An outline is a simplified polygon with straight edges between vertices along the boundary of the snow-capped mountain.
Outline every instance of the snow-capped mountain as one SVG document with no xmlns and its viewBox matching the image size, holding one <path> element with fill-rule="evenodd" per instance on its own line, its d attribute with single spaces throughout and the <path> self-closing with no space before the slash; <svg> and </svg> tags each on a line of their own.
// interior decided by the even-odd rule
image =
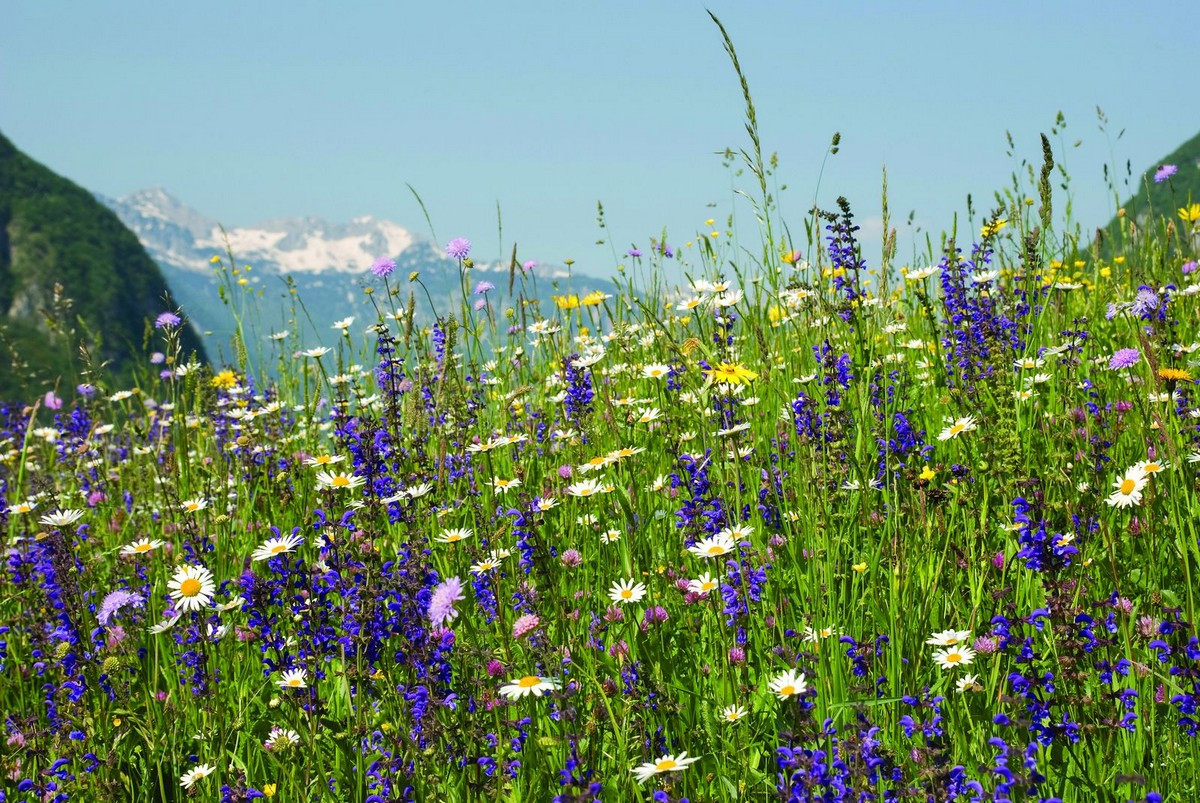
<svg viewBox="0 0 1200 803">
<path fill-rule="evenodd" d="M 98 196 L 133 231 L 160 268 L 174 294 L 198 329 L 207 333 L 210 355 L 228 354 L 235 321 L 229 306 L 220 297 L 219 280 L 213 270 L 212 257 L 232 252 L 236 265 L 253 267 L 238 277 L 256 292 L 254 331 L 247 333 L 252 352 L 259 352 L 270 332 L 283 329 L 301 332 L 305 346 L 332 343 L 339 333 L 328 328 L 333 322 L 353 315 L 364 328 L 378 318 L 363 287 L 381 284 L 368 270 L 377 257 L 388 256 L 398 263 L 391 286 L 406 284 L 409 273 L 418 272 L 438 310 L 430 310 L 424 293 L 418 292 L 418 319 L 429 322 L 432 316 L 456 309 L 461 280 L 459 263 L 447 257 L 441 247 L 395 223 L 365 215 L 344 223 L 331 223 L 315 217 L 282 218 L 251 226 L 225 226 L 178 200 L 159 187 L 115 199 Z M 532 270 L 547 303 L 551 294 L 562 292 L 582 294 L 609 286 L 607 282 L 552 266 L 538 266 Z M 487 301 L 499 303 L 507 290 L 509 262 L 490 264 L 477 262 L 469 280 L 472 284 L 487 275 L 497 287 Z M 305 314 L 297 314 L 297 298 L 303 303 Z M 400 302 L 407 302 L 407 287 Z"/>
<path fill-rule="evenodd" d="M 157 261 L 169 263 L 178 268 L 209 272 L 211 255 L 232 250 L 239 263 L 251 264 L 257 269 L 279 273 L 333 273 L 362 274 L 381 255 L 397 256 L 417 242 L 414 235 L 397 224 L 366 215 L 344 224 L 331 224 L 314 217 L 288 218 L 269 221 L 255 226 L 222 228 L 218 223 L 182 203 L 159 187 L 141 191 L 117 200 L 103 199 L 139 237 Z"/>
</svg>

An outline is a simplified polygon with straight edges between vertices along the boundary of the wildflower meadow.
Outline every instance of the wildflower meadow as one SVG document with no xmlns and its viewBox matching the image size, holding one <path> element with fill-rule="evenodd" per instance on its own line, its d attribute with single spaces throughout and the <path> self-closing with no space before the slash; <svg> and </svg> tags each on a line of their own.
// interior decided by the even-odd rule
<svg viewBox="0 0 1200 803">
<path fill-rule="evenodd" d="M 446 312 L 384 254 L 359 284 L 373 319 L 312 322 L 338 338 L 336 347 L 305 341 L 303 315 L 265 339 L 272 360 L 214 365 L 195 363 L 179 344 L 187 310 L 169 310 L 148 325 L 158 354 L 133 385 L 109 385 L 102 370 L 0 408 L 0 527 L 6 544 L 0 591 L 0 801 L 747 801 L 1191 801 L 1200 799 L 1200 642 L 1196 628 L 1200 446 L 1200 284 L 1194 283 L 1200 207 L 1188 201 L 1137 220 L 1121 217 L 1104 237 L 1077 236 L 1056 204 L 1050 140 L 1026 179 L 901 257 L 885 206 L 882 243 L 863 244 L 851 203 L 784 217 L 746 88 L 748 146 L 730 157 L 742 188 L 738 215 L 614 251 L 612 290 L 573 295 L 569 280 L 535 287 L 516 255 L 501 287 L 473 276 L 471 231 L 444 246 L 461 269 L 461 294 Z M 240 322 L 254 318 L 254 296 L 235 281 L 236 253 L 212 256 Z"/>
</svg>

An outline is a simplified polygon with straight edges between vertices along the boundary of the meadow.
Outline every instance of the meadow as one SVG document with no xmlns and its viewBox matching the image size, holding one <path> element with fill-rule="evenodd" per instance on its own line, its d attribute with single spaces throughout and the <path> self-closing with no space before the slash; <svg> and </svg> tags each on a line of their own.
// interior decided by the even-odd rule
<svg viewBox="0 0 1200 803">
<path fill-rule="evenodd" d="M 134 386 L 107 386 L 100 370 L 38 398 L 0 406 L 0 522 L 7 544 L 0 589 L 0 801 L 392 800 L 1195 801 L 1200 655 L 1195 623 L 1200 405 L 1197 395 L 1197 204 L 1118 222 L 1109 237 L 1079 238 L 1054 210 L 1052 149 L 980 219 L 961 223 L 902 262 L 885 208 L 880 264 L 868 265 L 849 203 L 784 223 L 746 89 L 748 149 L 730 156 L 746 186 L 742 219 L 703 222 L 689 239 L 657 238 L 618 254 L 612 293 L 530 286 L 515 254 L 507 288 L 472 280 L 469 241 L 447 243 L 464 277 L 456 311 L 419 325 L 422 284 L 382 256 L 363 285 L 377 319 L 314 323 L 341 330 L 336 349 L 305 344 L 301 306 L 294 327 L 272 334 L 273 364 L 198 365 L 180 348 L 181 317 L 168 310 L 155 322 L 156 349 Z M 231 308 L 248 329 L 255 298 L 237 282 L 243 267 L 232 253 L 213 255 Z"/>
</svg>

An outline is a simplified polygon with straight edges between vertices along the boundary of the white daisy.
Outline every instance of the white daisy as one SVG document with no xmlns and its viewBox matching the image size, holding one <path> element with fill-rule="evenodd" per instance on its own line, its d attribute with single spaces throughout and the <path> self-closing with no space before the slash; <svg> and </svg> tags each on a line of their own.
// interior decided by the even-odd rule
<svg viewBox="0 0 1200 803">
<path fill-rule="evenodd" d="M 631 579 L 624 579 L 613 583 L 608 592 L 611 601 L 618 604 L 628 604 L 637 602 L 644 598 L 646 591 L 646 586 Z"/>
<path fill-rule="evenodd" d="M 175 606 L 181 611 L 198 610 L 211 604 L 216 589 L 212 573 L 205 567 L 184 564 L 178 567 L 172 578 L 168 583 L 169 595 L 176 601 Z"/>
<path fill-rule="evenodd" d="M 268 559 L 277 555 L 290 552 L 303 543 L 303 537 L 298 534 L 290 534 L 290 535 L 269 539 L 261 544 L 251 555 L 251 560 L 255 562 Z"/>
<path fill-rule="evenodd" d="M 202 764 L 194 767 L 182 775 L 180 779 L 181 786 L 184 788 L 189 788 L 199 780 L 212 774 L 216 771 L 216 767 L 208 764 Z"/>
<path fill-rule="evenodd" d="M 545 692 L 557 688 L 559 684 L 558 680 L 531 675 L 527 675 L 512 681 L 500 688 L 500 693 L 507 698 L 513 700 L 531 694 L 536 697 L 540 697 Z"/>
<path fill-rule="evenodd" d="M 793 668 L 778 675 L 770 682 L 769 687 L 782 701 L 790 697 L 804 694 L 808 689 L 805 674 L 801 673 L 798 676 Z"/>
<path fill-rule="evenodd" d="M 699 760 L 699 757 L 687 757 L 686 751 L 675 756 L 665 755 L 653 762 L 646 762 L 632 770 L 639 784 L 643 783 L 649 778 L 662 773 L 681 771 L 691 764 Z"/>
</svg>

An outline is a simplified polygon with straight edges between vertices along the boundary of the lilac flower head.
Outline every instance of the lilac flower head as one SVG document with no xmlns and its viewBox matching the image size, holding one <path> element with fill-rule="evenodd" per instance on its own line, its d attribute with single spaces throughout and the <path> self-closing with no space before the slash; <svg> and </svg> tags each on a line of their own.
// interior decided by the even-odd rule
<svg viewBox="0 0 1200 803">
<path fill-rule="evenodd" d="M 166 357 L 164 353 L 160 352 L 155 352 L 151 354 L 150 361 L 151 364 L 158 365 L 165 363 Z"/>
<path fill-rule="evenodd" d="M 372 264 L 370 270 L 376 276 L 381 278 L 389 276 L 396 269 L 396 264 L 393 259 L 386 257 L 379 257 Z"/>
<path fill-rule="evenodd" d="M 130 605 L 141 608 L 145 599 L 139 594 L 124 590 L 118 590 L 109 593 L 102 602 L 97 614 L 97 619 L 102 626 L 108 626 L 113 616 L 123 607 Z"/>
<path fill-rule="evenodd" d="M 54 410 L 60 410 L 63 405 L 63 401 L 52 391 L 48 391 L 44 397 L 44 405 L 47 409 Z"/>
<path fill-rule="evenodd" d="M 428 610 L 428 614 L 431 622 L 435 626 L 450 622 L 457 617 L 458 613 L 453 606 L 465 598 L 461 580 L 456 577 L 451 577 L 436 586 L 433 590 Z"/>
<path fill-rule="evenodd" d="M 1158 295 L 1151 289 L 1147 287 L 1140 288 L 1132 304 L 1131 310 L 1135 316 L 1141 317 L 1149 314 L 1158 309 L 1160 302 Z"/>
<path fill-rule="evenodd" d="M 495 289 L 495 285 L 487 281 L 481 281 L 476 284 L 472 294 L 483 295 Z"/>
<path fill-rule="evenodd" d="M 449 257 L 453 259 L 460 260 L 466 259 L 470 252 L 472 245 L 470 241 L 464 238 L 456 237 L 449 241 L 446 246 L 446 252 Z"/>
<path fill-rule="evenodd" d="M 1117 351 L 1112 357 L 1109 363 L 1110 370 L 1116 370 L 1133 366 L 1140 360 L 1140 353 L 1137 349 L 1131 348 L 1125 348 Z"/>
<path fill-rule="evenodd" d="M 76 391 L 81 395 L 87 398 L 90 398 L 96 394 L 97 390 L 95 386 L 89 383 L 85 383 L 77 386 Z"/>
<path fill-rule="evenodd" d="M 532 614 L 526 614 L 518 618 L 513 625 L 513 638 L 517 639 L 521 638 L 535 630 L 540 623 L 539 616 Z"/>
<path fill-rule="evenodd" d="M 529 260 L 522 264 L 523 271 L 527 272 L 532 270 L 537 267 L 539 263 L 535 260 Z"/>
<path fill-rule="evenodd" d="M 1177 166 L 1172 164 L 1165 164 L 1158 167 L 1154 175 L 1154 182 L 1159 183 L 1165 181 L 1177 173 Z"/>
<path fill-rule="evenodd" d="M 1197 270 L 1198 264 L 1196 260 L 1192 260 L 1185 263 L 1181 266 L 1182 273 L 1185 275 L 1189 274 Z"/>
<path fill-rule="evenodd" d="M 632 248 L 627 252 L 627 256 L 633 258 L 637 258 L 642 256 L 643 254 L 641 250 L 636 248 Z"/>
<path fill-rule="evenodd" d="M 486 307 L 488 302 L 483 298 L 478 298 L 473 304 L 473 309 L 477 311 L 484 309 Z"/>
<path fill-rule="evenodd" d="M 155 327 L 160 329 L 165 327 L 178 326 L 181 322 L 181 318 L 173 312 L 167 311 L 158 315 L 155 321 Z"/>
</svg>

